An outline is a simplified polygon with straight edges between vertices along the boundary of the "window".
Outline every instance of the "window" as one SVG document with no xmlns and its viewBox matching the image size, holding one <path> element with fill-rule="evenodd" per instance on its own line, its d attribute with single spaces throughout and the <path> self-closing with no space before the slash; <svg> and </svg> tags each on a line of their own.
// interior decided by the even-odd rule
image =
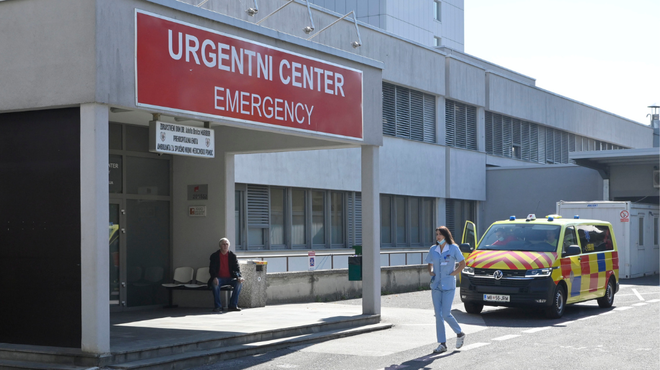
<svg viewBox="0 0 660 370">
<path fill-rule="evenodd" d="M 235 209 L 236 239 L 235 245 L 238 250 L 310 249 L 315 248 L 343 248 L 361 244 L 362 236 L 361 197 L 359 193 L 351 192 L 293 188 L 246 184 L 248 185 L 236 184 L 236 205 Z"/>
<path fill-rule="evenodd" d="M 242 245 L 243 247 L 242 232 L 240 232 L 244 229 L 243 220 L 241 216 L 244 212 L 243 211 L 243 202 L 244 192 L 237 190 L 235 192 L 235 239 L 234 244 L 239 250 Z"/>
<path fill-rule="evenodd" d="M 600 142 L 567 132 L 551 128 L 490 112 L 486 112 L 485 121 L 486 153 L 511 158 L 532 162 L 552 164 L 563 163 L 569 163 L 569 152 L 594 150 L 601 146 Z M 605 148 L 620 149 L 623 147 L 607 143 L 601 143 Z M 448 121 L 448 141 L 449 139 L 449 130 L 452 123 Z M 460 146 L 447 143 L 447 145 Z"/>
<path fill-rule="evenodd" d="M 645 243 L 644 238 L 644 217 L 640 216 L 639 218 L 638 216 L 638 247 L 643 248 Z"/>
<path fill-rule="evenodd" d="M 324 195 L 325 195 L 323 191 L 312 191 L 312 244 L 325 244 L 325 227 L 324 229 L 325 218 L 324 211 L 325 213 Z"/>
<path fill-rule="evenodd" d="M 435 102 L 435 96 L 391 84 L 383 82 L 383 134 L 402 138 L 431 143 L 435 143 L 435 123 L 436 119 Z"/>
<path fill-rule="evenodd" d="M 442 20 L 442 16 L 441 18 L 442 12 L 442 5 L 441 1 L 437 0 L 435 0 L 433 4 L 434 6 L 433 12 L 434 16 L 434 19 L 441 22 Z"/>
<path fill-rule="evenodd" d="M 397 196 L 395 199 L 396 213 L 396 238 L 397 244 L 402 244 L 406 243 L 406 205 L 405 198 L 401 196 Z"/>
<path fill-rule="evenodd" d="M 337 192 L 332 192 L 331 195 L 331 243 L 334 244 L 344 244 L 344 198 L 343 193 Z"/>
<path fill-rule="evenodd" d="M 610 250 L 613 250 L 613 245 L 609 228 L 607 226 L 599 225 L 578 225 L 577 230 L 581 248 L 583 253 L 587 253 Z"/>
<path fill-rule="evenodd" d="M 565 233 L 563 244 L 563 253 L 567 253 L 569 245 L 579 245 L 577 239 L 575 231 L 575 228 L 571 226 L 566 228 Z"/>
<path fill-rule="evenodd" d="M 473 150 L 477 150 L 477 120 L 476 107 L 449 100 L 445 100 L 445 117 L 446 139 L 446 145 L 459 148 L 463 148 Z"/>
<path fill-rule="evenodd" d="M 389 244 L 392 242 L 391 237 L 391 196 L 385 195 L 380 195 L 381 220 L 381 244 Z"/>
<path fill-rule="evenodd" d="M 402 196 L 385 195 L 381 195 L 381 243 L 385 247 L 420 247 L 430 245 L 434 239 L 434 213 L 433 211 L 434 203 L 432 198 L 426 198 Z"/>
<path fill-rule="evenodd" d="M 305 203 L 306 192 L 301 189 L 292 189 L 292 245 L 302 245 L 306 244 L 306 201 Z"/>
<path fill-rule="evenodd" d="M 660 222 L 660 218 L 656 217 L 654 219 L 653 230 L 654 228 L 654 246 L 658 246 L 659 244 L 659 234 Z"/>
<path fill-rule="evenodd" d="M 270 202 L 270 245 L 285 245 L 284 233 L 285 227 L 284 223 L 285 217 L 285 189 L 281 188 L 271 187 Z"/>
<path fill-rule="evenodd" d="M 434 45 L 435 47 L 439 47 L 443 44 L 441 42 L 441 38 L 439 37 L 434 37 Z"/>
<path fill-rule="evenodd" d="M 254 249 L 263 249 L 267 242 L 267 233 L 270 221 L 269 208 L 269 191 L 267 186 L 259 185 L 247 185 L 247 217 L 248 237 L 247 242 L 249 246 L 254 246 Z"/>
</svg>

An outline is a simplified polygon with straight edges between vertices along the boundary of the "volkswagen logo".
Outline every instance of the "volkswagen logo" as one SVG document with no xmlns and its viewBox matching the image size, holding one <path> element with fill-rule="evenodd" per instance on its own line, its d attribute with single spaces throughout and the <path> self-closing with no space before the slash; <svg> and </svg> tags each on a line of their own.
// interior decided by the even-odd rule
<svg viewBox="0 0 660 370">
<path fill-rule="evenodd" d="M 493 278 L 497 280 L 498 280 L 502 279 L 503 275 L 503 272 L 500 270 L 496 270 L 493 274 Z"/>
</svg>

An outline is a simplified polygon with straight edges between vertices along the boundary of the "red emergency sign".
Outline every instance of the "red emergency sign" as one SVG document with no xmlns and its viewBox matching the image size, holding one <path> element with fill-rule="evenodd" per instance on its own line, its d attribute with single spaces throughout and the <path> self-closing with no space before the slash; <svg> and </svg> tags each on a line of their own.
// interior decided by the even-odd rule
<svg viewBox="0 0 660 370">
<path fill-rule="evenodd" d="M 150 13 L 136 10 L 136 73 L 137 105 L 267 125 L 274 125 L 298 130 L 363 140 L 362 103 L 362 72 L 357 70 L 307 57 Z"/>
</svg>

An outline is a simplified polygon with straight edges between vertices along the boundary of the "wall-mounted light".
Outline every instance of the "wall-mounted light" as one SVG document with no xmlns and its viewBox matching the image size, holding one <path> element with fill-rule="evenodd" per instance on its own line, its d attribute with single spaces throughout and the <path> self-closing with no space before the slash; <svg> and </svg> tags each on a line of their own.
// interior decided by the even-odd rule
<svg viewBox="0 0 660 370">
<path fill-rule="evenodd" d="M 254 7 L 249 7 L 246 11 L 246 13 L 250 16 L 255 16 L 258 12 L 259 11 L 258 8 L 257 0 L 254 0 Z"/>
<path fill-rule="evenodd" d="M 352 11 L 339 18 L 335 21 L 325 27 L 315 34 L 309 37 L 307 40 L 310 40 L 317 36 L 324 31 L 340 21 L 348 16 L 352 14 L 353 16 L 353 20 L 358 38 L 358 40 L 351 43 L 352 47 L 355 48 L 360 47 L 362 44 L 361 38 L 358 27 L 356 17 L 354 11 Z"/>
</svg>

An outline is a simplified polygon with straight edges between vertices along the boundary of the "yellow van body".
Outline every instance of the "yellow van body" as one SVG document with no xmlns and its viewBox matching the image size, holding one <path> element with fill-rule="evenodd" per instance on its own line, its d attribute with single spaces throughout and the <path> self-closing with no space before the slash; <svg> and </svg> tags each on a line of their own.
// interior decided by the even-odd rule
<svg viewBox="0 0 660 370">
<path fill-rule="evenodd" d="M 493 223 L 466 259 L 466 267 L 462 273 L 460 295 L 468 313 L 480 313 L 484 305 L 537 307 L 544 308 L 550 318 L 562 317 L 565 305 L 597 298 L 600 307 L 609 307 L 613 304 L 614 294 L 618 291 L 619 271 L 618 251 L 611 224 L 605 221 L 580 219 L 563 219 L 555 215 L 540 219 L 531 214 L 527 219 L 500 221 Z M 461 250 L 468 251 L 468 244 L 461 244 Z"/>
</svg>

